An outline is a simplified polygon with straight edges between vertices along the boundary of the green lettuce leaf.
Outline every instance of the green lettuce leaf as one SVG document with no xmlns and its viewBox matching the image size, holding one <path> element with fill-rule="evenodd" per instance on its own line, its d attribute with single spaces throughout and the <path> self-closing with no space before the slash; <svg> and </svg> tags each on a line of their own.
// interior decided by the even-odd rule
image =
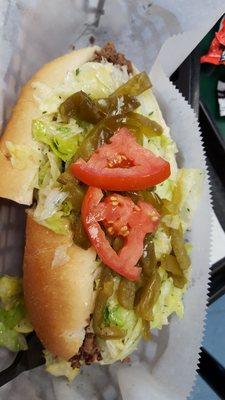
<svg viewBox="0 0 225 400">
<path fill-rule="evenodd" d="M 0 346 L 5 347 L 12 351 L 25 350 L 27 346 L 25 338 L 21 333 L 27 333 L 32 331 L 33 329 L 31 325 L 27 319 L 24 304 L 23 297 L 22 284 L 22 280 L 19 278 L 8 276 L 2 276 L 0 279 L 0 298 L 1 302 L 0 311 Z"/>
<path fill-rule="evenodd" d="M 5 309 L 9 309 L 16 301 L 22 297 L 23 290 L 22 287 L 22 280 L 23 279 L 5 275 L 0 277 L 0 298 L 2 305 Z"/>
<path fill-rule="evenodd" d="M 157 185 L 155 189 L 155 193 L 161 198 L 159 199 L 165 199 L 171 201 L 172 199 L 174 186 L 175 184 L 173 180 L 169 178 L 163 182 Z"/>
<path fill-rule="evenodd" d="M 70 222 L 66 215 L 63 211 L 57 211 L 50 217 L 44 220 L 42 224 L 56 233 L 59 234 L 65 235 L 69 233 L 70 229 Z"/>
<path fill-rule="evenodd" d="M 7 328 L 0 320 L 0 345 L 1 347 L 5 347 L 12 351 L 26 350 L 27 349 L 27 345 L 25 337 L 21 334 L 12 329 Z"/>
<path fill-rule="evenodd" d="M 11 329 L 15 327 L 25 316 L 25 310 L 24 305 L 22 301 L 17 301 L 11 308 L 7 310 L 2 307 L 0 307 L 0 320 L 6 327 Z"/>
<path fill-rule="evenodd" d="M 35 140 L 42 143 L 48 145 L 55 155 L 65 162 L 70 161 L 73 156 L 77 150 L 78 146 L 82 139 L 82 128 L 79 127 L 74 120 L 68 124 L 64 124 L 60 122 L 54 121 L 50 121 L 48 117 L 44 117 L 40 119 L 33 120 L 32 127 L 32 133 Z"/>
</svg>

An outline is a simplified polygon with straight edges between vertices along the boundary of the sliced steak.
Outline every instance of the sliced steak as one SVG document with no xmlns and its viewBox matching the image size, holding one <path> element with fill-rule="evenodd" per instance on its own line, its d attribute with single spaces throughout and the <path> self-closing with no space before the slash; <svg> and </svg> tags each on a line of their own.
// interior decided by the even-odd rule
<svg viewBox="0 0 225 400">
<path fill-rule="evenodd" d="M 131 61 L 125 58 L 125 56 L 121 53 L 117 52 L 114 43 L 110 41 L 105 44 L 101 49 L 102 50 L 96 51 L 93 61 L 102 62 L 102 59 L 106 59 L 107 61 L 116 65 L 125 66 L 123 65 L 127 66 L 128 73 L 132 73 L 133 69 Z"/>
<path fill-rule="evenodd" d="M 91 332 L 86 332 L 86 334 L 82 345 L 79 350 L 78 354 L 77 354 L 70 359 L 71 365 L 74 368 L 80 368 L 83 363 L 89 365 L 95 362 L 101 361 L 102 359 L 101 353 L 96 340 L 95 334 Z"/>
</svg>

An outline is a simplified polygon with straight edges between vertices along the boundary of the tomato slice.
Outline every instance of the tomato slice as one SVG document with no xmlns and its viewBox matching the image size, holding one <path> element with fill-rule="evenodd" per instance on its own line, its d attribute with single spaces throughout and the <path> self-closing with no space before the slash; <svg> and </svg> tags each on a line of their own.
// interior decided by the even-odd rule
<svg viewBox="0 0 225 400">
<path fill-rule="evenodd" d="M 156 156 L 150 151 L 139 145 L 126 127 L 120 129 L 110 138 L 110 144 L 106 144 L 98 148 L 87 162 L 80 158 L 76 162 L 71 165 L 71 170 L 75 177 L 88 185 L 108 190 L 124 191 L 131 190 L 142 190 L 160 183 L 170 176 L 170 164 L 160 157 Z"/>
<path fill-rule="evenodd" d="M 148 203 L 141 201 L 136 204 L 128 197 L 122 196 L 118 194 L 113 194 L 106 197 L 102 202 L 103 196 L 101 189 L 90 187 L 86 193 L 82 206 L 82 222 L 92 244 L 95 248 L 98 255 L 105 264 L 119 274 L 130 280 L 134 281 L 139 278 L 141 271 L 136 265 L 143 252 L 143 243 L 146 234 L 154 231 L 159 223 L 160 217 L 157 211 Z M 108 241 L 100 223 L 106 228 L 111 236 L 121 236 L 124 240 L 124 244 L 121 250 L 117 254 Z"/>
</svg>

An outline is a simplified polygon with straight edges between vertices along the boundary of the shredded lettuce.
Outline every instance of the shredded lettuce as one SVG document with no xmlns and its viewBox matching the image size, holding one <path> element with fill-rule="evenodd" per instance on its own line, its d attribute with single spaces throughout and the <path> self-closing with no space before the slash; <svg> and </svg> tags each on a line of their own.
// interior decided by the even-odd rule
<svg viewBox="0 0 225 400">
<path fill-rule="evenodd" d="M 171 202 L 166 202 L 166 208 L 168 211 L 168 215 L 163 216 L 163 221 L 168 227 L 172 227 L 176 228 L 180 220 L 184 232 L 191 226 L 191 222 L 199 200 L 201 194 L 203 182 L 203 174 L 202 170 L 196 169 L 179 169 L 178 171 L 177 180 L 174 185 Z"/>
<path fill-rule="evenodd" d="M 175 156 L 178 150 L 177 149 L 176 143 L 171 139 L 169 135 L 164 134 L 160 136 L 155 136 L 151 138 L 146 138 L 145 136 L 143 146 L 149 150 L 151 150 L 155 155 L 160 156 L 169 162 L 170 164 L 171 171 L 170 180 L 171 181 L 175 180 L 177 175 L 177 165 L 176 158 Z M 166 191 L 168 191 L 168 187 L 167 185 Z M 157 194 L 157 189 L 156 192 Z"/>
<path fill-rule="evenodd" d="M 23 319 L 25 314 L 25 310 L 24 305 L 22 300 L 15 302 L 15 304 L 9 309 L 5 309 L 2 307 L 0 307 L 0 321 L 6 326 L 10 329 L 14 328 L 15 326 L 19 324 L 19 322 Z"/>
<path fill-rule="evenodd" d="M 1 302 L 0 311 L 0 346 L 5 347 L 12 351 L 24 350 L 27 349 L 26 339 L 22 333 L 27 333 L 32 331 L 33 329 L 31 325 L 27 319 L 23 300 L 22 279 L 9 276 L 2 276 L 0 279 L 0 298 Z"/>
<path fill-rule="evenodd" d="M 72 368 L 70 362 L 53 356 L 48 350 L 44 350 L 43 352 L 46 360 L 46 364 L 45 365 L 46 371 L 55 376 L 64 376 L 71 382 L 76 376 L 79 372 L 79 368 Z"/>
<path fill-rule="evenodd" d="M 17 299 L 21 297 L 23 292 L 22 287 L 22 280 L 23 279 L 5 275 L 0 277 L 0 298 L 2 305 L 5 309 L 9 309 L 14 303 Z"/>
<path fill-rule="evenodd" d="M 179 318 L 183 318 L 184 311 L 183 300 L 183 295 L 186 290 L 186 287 L 183 289 L 176 288 L 173 283 L 173 278 L 169 277 L 165 270 L 159 267 L 159 271 L 162 281 L 159 298 L 153 308 L 153 318 L 151 322 L 151 329 L 158 328 L 156 329 L 161 329 L 163 325 L 168 324 L 168 319 L 171 314 L 175 313 Z"/>
<path fill-rule="evenodd" d="M 64 192 L 59 188 L 55 187 L 56 188 L 49 189 L 47 188 L 40 193 L 39 194 L 39 201 L 37 206 L 34 212 L 34 217 L 40 221 L 46 220 L 47 219 L 54 215 L 59 209 L 61 205 L 66 198 L 68 194 Z"/>
<path fill-rule="evenodd" d="M 134 351 L 137 347 L 142 335 L 142 320 L 136 315 L 134 310 L 127 310 L 119 305 L 116 296 L 115 291 L 108 301 L 106 307 L 104 314 L 104 322 L 107 327 L 110 323 L 120 327 L 126 331 L 126 336 L 122 339 L 110 340 L 106 340 L 98 339 L 103 360 L 102 363 L 105 364 L 109 364 L 114 362 L 118 360 L 122 360 Z M 114 278 L 114 288 L 118 287 L 119 282 L 120 278 L 118 276 Z"/>
<path fill-rule="evenodd" d="M 68 124 L 64 124 L 60 122 L 55 121 L 51 121 L 48 117 L 44 117 L 40 119 L 33 120 L 32 127 L 32 133 L 35 140 L 48 145 L 55 155 L 65 162 L 71 159 L 75 153 L 82 138 L 81 134 L 83 130 L 82 128 L 78 126 L 75 120 L 71 120 Z"/>
<path fill-rule="evenodd" d="M 57 211 L 50 217 L 46 219 L 42 222 L 42 224 L 53 231 L 58 234 L 65 235 L 69 233 L 70 231 L 70 224 L 69 220 L 62 211 Z"/>
<path fill-rule="evenodd" d="M 62 167 L 62 163 L 60 159 L 53 153 L 47 150 L 44 158 L 43 159 L 39 169 L 38 180 L 38 184 L 37 189 L 45 189 L 46 187 L 50 188 L 54 187 L 57 181 L 57 180 L 61 173 Z"/>
<path fill-rule="evenodd" d="M 203 184 L 203 171 L 199 169 L 180 169 L 179 171 L 176 190 L 180 192 L 180 198 L 178 204 L 178 211 L 182 222 L 182 226 L 184 231 L 188 228 L 190 228 L 192 219 L 201 195 Z M 175 203 L 177 194 L 175 192 L 173 200 Z"/>
<path fill-rule="evenodd" d="M 163 182 L 157 185 L 155 191 L 155 192 L 160 198 L 161 199 L 165 199 L 171 201 L 172 199 L 174 186 L 174 182 L 172 179 L 168 178 Z"/>
<path fill-rule="evenodd" d="M 53 153 L 47 152 L 44 163 L 41 166 L 39 172 L 39 183 L 38 200 L 37 205 L 33 212 L 33 215 L 37 222 L 46 226 L 51 229 L 57 233 L 64 234 L 68 233 L 69 227 L 68 219 L 64 218 L 69 215 L 70 211 L 68 213 L 68 205 L 64 205 L 66 199 L 68 195 L 68 193 L 61 190 L 60 186 L 57 181 L 58 177 L 60 176 L 62 167 L 60 159 Z"/>
<path fill-rule="evenodd" d="M 92 97 L 97 99 L 107 97 L 130 78 L 129 77 L 126 67 L 119 67 L 107 62 L 100 63 L 94 62 L 88 62 L 79 67 L 79 74 L 74 71 L 68 72 L 63 83 L 56 88 L 52 89 L 41 82 L 34 82 L 33 86 L 35 89 L 35 98 L 39 105 L 40 111 L 51 113 L 56 112 L 60 104 L 67 98 L 74 93 L 82 90 Z"/>
<path fill-rule="evenodd" d="M 161 257 L 166 254 L 170 254 L 172 249 L 170 237 L 164 229 L 162 225 L 161 223 L 155 233 L 154 238 L 153 237 L 155 252 L 157 261 L 158 259 L 159 261 Z"/>
<path fill-rule="evenodd" d="M 13 351 L 25 350 L 27 349 L 27 345 L 25 337 L 21 334 L 12 329 L 10 329 L 0 321 L 0 347 L 5 347 L 10 350 Z"/>
</svg>

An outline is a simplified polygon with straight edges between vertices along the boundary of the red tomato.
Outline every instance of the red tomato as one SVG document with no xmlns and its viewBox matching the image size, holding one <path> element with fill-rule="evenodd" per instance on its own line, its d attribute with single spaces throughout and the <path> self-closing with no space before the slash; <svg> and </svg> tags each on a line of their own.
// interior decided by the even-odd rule
<svg viewBox="0 0 225 400">
<path fill-rule="evenodd" d="M 117 194 L 113 194 L 107 197 L 102 202 L 103 194 L 101 190 L 93 187 L 89 187 L 84 199 L 82 206 L 82 222 L 92 244 L 95 248 L 98 255 L 105 264 L 119 274 L 133 281 L 139 278 L 141 271 L 136 265 L 143 252 L 143 242 L 146 234 L 154 231 L 159 223 L 160 217 L 157 211 L 148 203 L 141 201 L 136 204 L 128 197 L 122 196 Z M 124 244 L 122 248 L 117 254 L 107 239 L 104 230 L 100 227 L 100 221 L 107 230 L 111 236 L 120 236 L 124 238 Z"/>
<path fill-rule="evenodd" d="M 124 191 L 131 190 L 141 190 L 158 184 L 166 179 L 170 176 L 170 164 L 160 157 L 156 156 L 150 151 L 139 145 L 127 128 L 120 128 L 115 135 L 110 138 L 110 144 L 106 144 L 98 148 L 87 163 L 82 159 L 77 160 L 74 164 L 71 165 L 71 170 L 75 177 L 88 185 L 108 190 Z"/>
</svg>

